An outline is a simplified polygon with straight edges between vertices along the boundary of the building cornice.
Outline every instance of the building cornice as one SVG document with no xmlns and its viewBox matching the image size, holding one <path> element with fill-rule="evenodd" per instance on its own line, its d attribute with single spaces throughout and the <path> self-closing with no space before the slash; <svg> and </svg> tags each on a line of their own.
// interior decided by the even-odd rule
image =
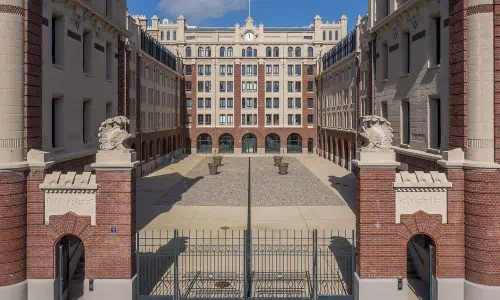
<svg viewBox="0 0 500 300">
<path fill-rule="evenodd" d="M 87 4 L 81 0 L 65 0 L 67 4 L 70 3 L 76 6 L 77 5 L 81 7 L 84 11 L 82 17 L 87 17 L 94 21 L 98 20 L 104 24 L 103 28 L 112 32 L 116 32 L 120 34 L 124 37 L 129 37 L 130 33 L 124 28 L 122 28 L 104 16 L 97 12 L 91 7 Z"/>
<path fill-rule="evenodd" d="M 426 0 L 410 0 L 404 4 L 396 10 L 375 24 L 369 31 L 373 34 L 378 34 L 383 31 L 391 27 L 392 25 L 397 24 L 402 22 L 404 18 L 415 15 L 421 8 L 421 7 L 425 5 Z"/>
</svg>

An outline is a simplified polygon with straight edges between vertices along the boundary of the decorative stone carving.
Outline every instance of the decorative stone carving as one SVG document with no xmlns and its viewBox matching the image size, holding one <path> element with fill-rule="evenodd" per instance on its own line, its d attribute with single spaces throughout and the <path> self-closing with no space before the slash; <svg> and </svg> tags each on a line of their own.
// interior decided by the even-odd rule
<svg viewBox="0 0 500 300">
<path fill-rule="evenodd" d="M 108 119 L 102 123 L 99 129 L 99 134 L 98 134 L 100 146 L 99 147 L 100 150 L 108 151 L 115 150 L 126 150 L 130 149 L 126 142 L 126 141 L 133 136 L 127 132 L 126 127 L 129 123 L 129 119 L 123 116 L 120 116 Z"/>
<path fill-rule="evenodd" d="M 448 189 L 452 187 L 452 183 L 448 181 L 445 174 L 434 171 L 427 173 L 419 171 L 412 173 L 405 171 L 396 174 L 395 181 L 393 185 L 396 193 L 396 214 L 395 219 L 396 223 L 400 223 L 400 216 L 403 214 L 413 214 L 419 211 L 422 211 L 428 214 L 438 214 L 442 216 L 442 222 L 447 224 L 447 195 Z"/>
<path fill-rule="evenodd" d="M 360 136 L 361 147 L 363 151 L 379 151 L 390 150 L 392 146 L 393 130 L 390 123 L 384 118 L 379 116 L 373 115 L 370 115 L 361 117 L 360 122 L 359 136 Z"/>
<path fill-rule="evenodd" d="M 59 172 L 54 172 L 45 176 L 44 181 L 39 187 L 44 191 L 45 205 L 45 225 L 49 224 L 50 216 L 54 215 L 59 216 L 71 212 L 77 215 L 86 216 L 90 216 L 92 225 L 96 225 L 96 194 L 98 187 L 96 181 L 96 175 L 89 172 L 85 172 L 81 174 L 74 172 L 70 172 L 66 174 Z"/>
</svg>

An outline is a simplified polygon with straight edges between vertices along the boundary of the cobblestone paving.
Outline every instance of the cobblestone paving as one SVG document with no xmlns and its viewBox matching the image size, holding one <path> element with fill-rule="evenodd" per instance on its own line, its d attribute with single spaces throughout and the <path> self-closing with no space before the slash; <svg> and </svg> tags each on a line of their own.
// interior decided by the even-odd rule
<svg viewBox="0 0 500 300">
<path fill-rule="evenodd" d="M 286 158 L 285 161 L 290 163 L 288 176 L 279 176 L 277 167 L 273 167 L 273 159 L 266 157 L 253 157 L 251 162 L 252 205 L 257 206 L 331 206 L 346 205 L 344 201 L 329 188 L 306 167 L 296 159 L 292 157 Z M 248 168 L 248 158 L 225 157 L 220 172 L 217 176 L 210 176 L 207 167 L 208 158 L 204 159 L 190 171 L 187 174 L 187 178 L 183 179 L 171 189 L 166 192 L 156 203 L 173 205 L 212 206 L 246 206 L 247 202 Z"/>
</svg>

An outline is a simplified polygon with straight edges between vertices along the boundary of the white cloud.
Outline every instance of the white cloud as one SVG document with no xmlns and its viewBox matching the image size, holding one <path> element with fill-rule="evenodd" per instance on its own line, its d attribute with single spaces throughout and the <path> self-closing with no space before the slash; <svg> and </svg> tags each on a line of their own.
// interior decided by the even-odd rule
<svg viewBox="0 0 500 300">
<path fill-rule="evenodd" d="M 188 23 L 193 24 L 197 24 L 203 20 L 208 19 L 221 17 L 227 14 L 228 12 L 238 10 L 244 10 L 248 8 L 248 0 L 159 0 L 158 6 L 160 11 L 166 15 L 175 16 L 184 15 L 187 19 Z"/>
</svg>

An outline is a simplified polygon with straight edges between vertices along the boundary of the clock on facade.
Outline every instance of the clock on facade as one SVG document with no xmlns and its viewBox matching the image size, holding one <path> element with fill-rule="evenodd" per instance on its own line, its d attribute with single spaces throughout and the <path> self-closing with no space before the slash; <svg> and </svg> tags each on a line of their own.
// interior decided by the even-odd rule
<svg viewBox="0 0 500 300">
<path fill-rule="evenodd" d="M 244 36 L 244 39 L 247 41 L 252 41 L 255 37 L 255 35 L 251 32 L 246 32 Z"/>
</svg>

